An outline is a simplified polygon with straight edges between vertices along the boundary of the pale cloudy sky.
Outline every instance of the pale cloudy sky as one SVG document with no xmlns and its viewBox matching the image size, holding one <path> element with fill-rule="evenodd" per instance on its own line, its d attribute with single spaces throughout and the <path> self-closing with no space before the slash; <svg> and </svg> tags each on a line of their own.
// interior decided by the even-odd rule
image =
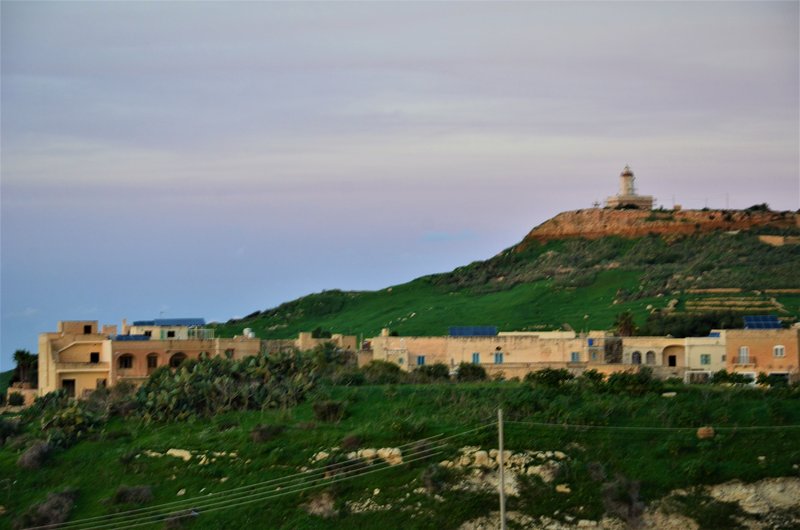
<svg viewBox="0 0 800 530">
<path fill-rule="evenodd" d="M 618 173 L 627 162 L 635 169 L 639 189 L 667 206 L 740 208 L 767 201 L 775 210 L 800 208 L 799 2 L 406 2 L 1 2 L 2 76 L 0 371 L 11 367 L 10 356 L 16 348 L 36 349 L 37 333 L 55 328 L 58 319 L 93 319 L 116 324 L 122 319 L 194 316 L 223 320 L 324 289 L 375 289 L 486 258 L 517 242 L 534 226 L 562 210 L 583 208 L 616 192 Z"/>
</svg>

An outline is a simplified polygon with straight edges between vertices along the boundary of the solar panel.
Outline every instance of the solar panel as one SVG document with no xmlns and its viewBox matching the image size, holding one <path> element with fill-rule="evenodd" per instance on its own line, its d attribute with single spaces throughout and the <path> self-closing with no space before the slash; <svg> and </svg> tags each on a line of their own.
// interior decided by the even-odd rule
<svg viewBox="0 0 800 530">
<path fill-rule="evenodd" d="M 449 329 L 449 336 L 462 336 L 466 337 L 473 336 L 493 336 L 497 335 L 497 327 L 493 326 L 451 326 Z"/>
<path fill-rule="evenodd" d="M 745 329 L 781 329 L 782 327 L 781 323 L 775 315 L 755 315 L 753 316 L 744 316 L 744 321 Z"/>
</svg>

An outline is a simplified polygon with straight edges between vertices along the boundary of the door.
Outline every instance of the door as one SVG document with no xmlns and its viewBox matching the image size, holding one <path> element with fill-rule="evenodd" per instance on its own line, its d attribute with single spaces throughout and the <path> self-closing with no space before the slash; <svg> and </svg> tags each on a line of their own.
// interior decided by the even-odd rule
<svg viewBox="0 0 800 530">
<path fill-rule="evenodd" d="M 74 398 L 75 396 L 75 379 L 63 379 L 62 382 L 62 387 L 66 392 L 68 396 Z"/>
<path fill-rule="evenodd" d="M 677 359 L 676 355 L 669 355 L 668 358 L 668 366 L 671 367 L 675 367 L 677 364 Z"/>
</svg>

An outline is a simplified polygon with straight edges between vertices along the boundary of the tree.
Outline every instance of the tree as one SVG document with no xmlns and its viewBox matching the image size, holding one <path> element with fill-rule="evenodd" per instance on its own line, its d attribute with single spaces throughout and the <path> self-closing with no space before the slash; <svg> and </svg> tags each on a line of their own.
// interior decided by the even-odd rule
<svg viewBox="0 0 800 530">
<path fill-rule="evenodd" d="M 632 312 L 628 310 L 617 315 L 614 325 L 614 328 L 620 337 L 632 336 L 636 330 L 636 326 Z"/>
<path fill-rule="evenodd" d="M 14 351 L 13 358 L 16 363 L 16 370 L 15 379 L 24 382 L 35 384 L 36 382 L 34 375 L 37 375 L 37 356 L 26 350 L 20 350 L 22 349 Z"/>
</svg>

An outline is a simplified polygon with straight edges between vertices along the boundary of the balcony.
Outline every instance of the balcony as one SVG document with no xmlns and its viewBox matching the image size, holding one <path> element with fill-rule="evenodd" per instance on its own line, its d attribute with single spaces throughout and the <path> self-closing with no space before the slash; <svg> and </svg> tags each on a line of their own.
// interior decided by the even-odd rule
<svg viewBox="0 0 800 530">
<path fill-rule="evenodd" d="M 734 366 L 739 367 L 755 367 L 757 364 L 756 358 L 753 356 L 738 356 L 733 358 L 733 362 Z"/>
<path fill-rule="evenodd" d="M 65 372 L 108 372 L 111 364 L 107 362 L 99 362 L 95 363 L 87 362 L 60 362 L 56 364 L 56 372 L 62 373 Z"/>
</svg>

